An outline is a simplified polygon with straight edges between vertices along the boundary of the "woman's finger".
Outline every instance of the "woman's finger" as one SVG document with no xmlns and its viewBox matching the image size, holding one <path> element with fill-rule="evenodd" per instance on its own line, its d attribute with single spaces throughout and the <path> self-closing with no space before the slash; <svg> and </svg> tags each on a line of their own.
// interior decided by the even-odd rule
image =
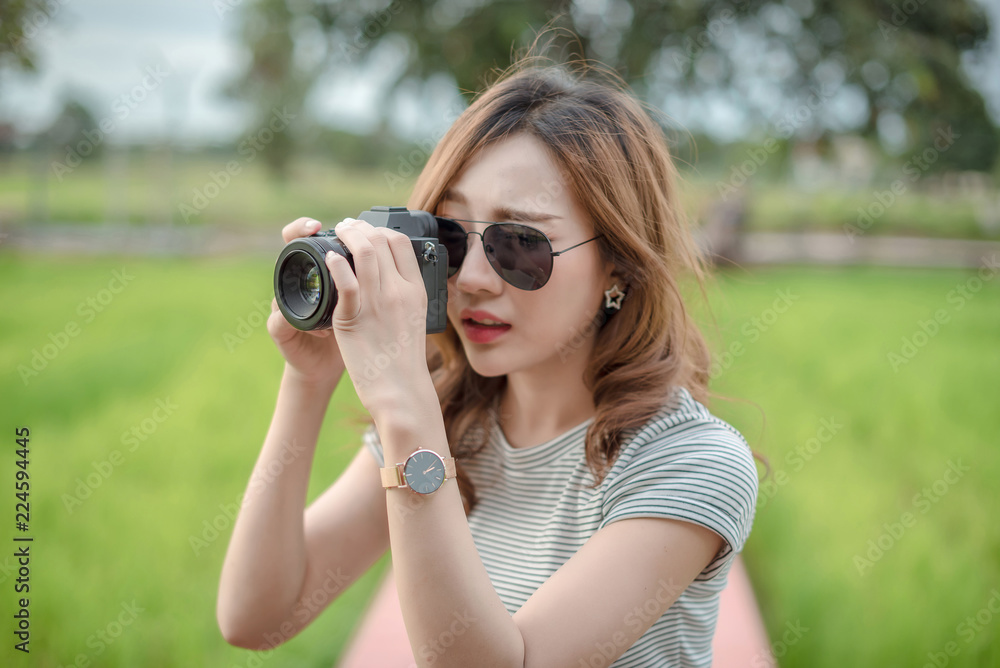
<svg viewBox="0 0 1000 668">
<path fill-rule="evenodd" d="M 311 330 L 304 332 L 307 334 L 313 336 L 317 338 L 327 338 L 333 333 L 333 329 L 322 329 L 320 330 Z"/>
<path fill-rule="evenodd" d="M 363 299 L 365 295 L 378 296 L 380 289 L 380 271 L 377 250 L 373 245 L 364 228 L 371 228 L 367 222 L 347 218 L 335 227 L 335 233 L 351 253 L 353 257 L 355 282 L 360 290 L 358 298 Z M 359 303 L 356 308 L 351 308 L 350 313 L 357 313 L 360 308 Z M 344 264 L 350 270 L 349 266 L 345 260 Z"/>
<path fill-rule="evenodd" d="M 367 269 L 358 269 L 357 257 L 355 257 L 355 267 L 363 290 L 371 290 L 373 295 L 379 294 L 383 287 L 384 279 L 391 277 L 391 272 L 398 272 L 393 252 L 389 246 L 387 233 L 392 234 L 401 234 L 384 227 L 376 227 L 364 220 L 353 220 L 351 224 L 343 226 L 356 238 L 361 237 L 368 242 L 363 248 L 368 247 L 372 249 L 374 259 L 373 280 L 369 282 L 367 276 Z M 357 253 L 352 247 L 352 253 Z"/>
<path fill-rule="evenodd" d="M 358 279 L 345 257 L 330 250 L 324 258 L 337 292 L 337 303 L 335 307 L 333 316 L 335 320 L 352 320 L 359 314 L 361 306 L 359 291 Z M 357 258 L 355 254 L 355 267 L 357 267 Z"/>
<path fill-rule="evenodd" d="M 280 311 L 272 311 L 267 321 L 266 326 L 271 337 L 277 342 L 282 344 L 288 341 L 295 333 L 295 328 L 291 325 Z"/>
<path fill-rule="evenodd" d="M 407 282 L 422 284 L 423 282 L 418 260 L 414 251 L 412 242 L 408 236 L 398 231 L 383 227 L 375 228 L 376 232 L 384 236 L 387 240 L 397 271 Z M 438 259 L 443 262 L 443 257 Z"/>
<path fill-rule="evenodd" d="M 312 235 L 320 229 L 321 223 L 314 219 L 306 217 L 302 217 L 287 225 L 282 230 L 282 237 L 286 243 L 298 238 Z"/>
</svg>

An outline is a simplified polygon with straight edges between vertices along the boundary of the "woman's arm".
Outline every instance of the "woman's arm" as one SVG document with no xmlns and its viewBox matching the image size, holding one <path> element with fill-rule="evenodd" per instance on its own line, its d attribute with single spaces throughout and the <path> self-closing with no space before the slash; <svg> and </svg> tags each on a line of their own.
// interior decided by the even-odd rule
<svg viewBox="0 0 1000 668">
<path fill-rule="evenodd" d="M 431 495 L 420 495 L 407 488 L 391 488 L 384 491 L 395 580 L 407 633 L 418 666 L 520 666 L 524 651 L 521 635 L 494 589 L 473 540 L 456 481 L 450 479 Z M 386 467 L 405 460 L 412 451 L 421 448 L 433 450 L 443 457 L 451 456 L 440 408 L 434 401 L 434 392 L 411 391 L 388 416 L 373 415 L 380 436 Z M 455 640 L 444 652 L 441 639 Z"/>
<path fill-rule="evenodd" d="M 456 484 L 448 483 L 429 496 L 420 496 L 408 489 L 386 490 L 390 538 L 397 589 L 411 647 L 419 666 L 579 667 L 598 657 L 598 664 L 607 666 L 628 649 L 676 599 L 721 549 L 724 539 L 707 528 L 687 522 L 661 518 L 623 519 L 599 530 L 511 616 L 496 593 L 475 547 Z M 418 398 L 401 401 L 390 415 L 375 416 L 387 464 L 404 461 L 410 452 L 421 447 L 434 450 L 443 456 L 450 456 L 439 407 Z"/>
<path fill-rule="evenodd" d="M 384 501 L 375 461 L 362 447 L 342 475 L 308 510 L 304 509 L 311 467 L 318 435 L 334 387 L 305 383 L 286 367 L 278 394 L 275 413 L 242 502 L 224 562 L 217 603 L 217 621 L 225 639 L 232 644 L 253 649 L 269 648 L 292 638 L 384 553 L 389 544 Z"/>
</svg>

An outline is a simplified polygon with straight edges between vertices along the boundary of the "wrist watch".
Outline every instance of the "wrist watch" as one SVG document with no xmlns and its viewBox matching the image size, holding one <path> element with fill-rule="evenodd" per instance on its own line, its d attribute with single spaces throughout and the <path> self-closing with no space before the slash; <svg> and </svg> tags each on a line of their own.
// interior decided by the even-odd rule
<svg viewBox="0 0 1000 668">
<path fill-rule="evenodd" d="M 396 464 L 392 466 L 380 468 L 382 484 L 384 489 L 397 488 L 409 488 L 415 492 L 422 494 L 431 494 L 441 487 L 445 480 L 456 478 L 456 466 L 454 457 L 443 458 L 433 450 L 423 449 L 418 449 L 411 454 L 405 462 Z"/>
</svg>

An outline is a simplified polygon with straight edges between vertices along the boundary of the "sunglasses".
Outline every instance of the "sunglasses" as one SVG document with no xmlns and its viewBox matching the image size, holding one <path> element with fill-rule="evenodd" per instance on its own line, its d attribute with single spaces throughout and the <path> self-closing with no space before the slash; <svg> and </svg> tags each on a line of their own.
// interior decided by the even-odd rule
<svg viewBox="0 0 1000 668">
<path fill-rule="evenodd" d="M 553 252 L 550 240 L 542 231 L 522 224 L 459 219 L 436 216 L 438 223 L 438 239 L 447 249 L 449 262 L 448 273 L 449 278 L 458 272 L 467 254 L 469 235 L 476 234 L 480 236 L 487 259 L 499 276 L 510 285 L 523 290 L 536 290 L 544 286 L 551 275 L 553 262 L 552 258 L 600 237 L 599 235 L 558 252 Z M 466 232 L 458 222 L 483 223 L 489 225 L 481 232 Z"/>
</svg>

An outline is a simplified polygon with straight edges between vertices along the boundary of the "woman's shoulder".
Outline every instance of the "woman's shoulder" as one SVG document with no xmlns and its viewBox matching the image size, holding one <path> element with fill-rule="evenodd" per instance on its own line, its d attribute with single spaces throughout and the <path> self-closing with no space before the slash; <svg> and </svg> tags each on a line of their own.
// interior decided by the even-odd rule
<svg viewBox="0 0 1000 668">
<path fill-rule="evenodd" d="M 740 432 L 724 420 L 714 415 L 685 388 L 677 387 L 669 399 L 647 422 L 625 441 L 603 484 L 603 524 L 633 517 L 664 517 L 697 523 L 714 531 L 723 537 L 728 545 L 700 578 L 714 577 L 719 568 L 732 553 L 740 551 L 748 536 L 755 511 L 758 488 L 758 473 L 751 449 Z"/>
<path fill-rule="evenodd" d="M 702 403 L 693 397 L 689 390 L 682 386 L 674 386 L 668 398 L 656 412 L 634 434 L 630 440 L 631 445 L 646 447 L 663 447 L 669 444 L 699 440 L 708 436 L 713 441 L 722 441 L 736 445 L 749 452 L 749 445 L 741 432 L 728 422 L 715 415 Z"/>
<path fill-rule="evenodd" d="M 683 386 L 676 386 L 658 411 L 624 441 L 609 475 L 612 479 L 617 475 L 638 469 L 665 468 L 677 473 L 699 466 L 715 469 L 717 473 L 727 474 L 744 486 L 755 487 L 757 482 L 757 471 L 751 448 L 741 432 L 728 422 L 715 415 Z"/>
</svg>

